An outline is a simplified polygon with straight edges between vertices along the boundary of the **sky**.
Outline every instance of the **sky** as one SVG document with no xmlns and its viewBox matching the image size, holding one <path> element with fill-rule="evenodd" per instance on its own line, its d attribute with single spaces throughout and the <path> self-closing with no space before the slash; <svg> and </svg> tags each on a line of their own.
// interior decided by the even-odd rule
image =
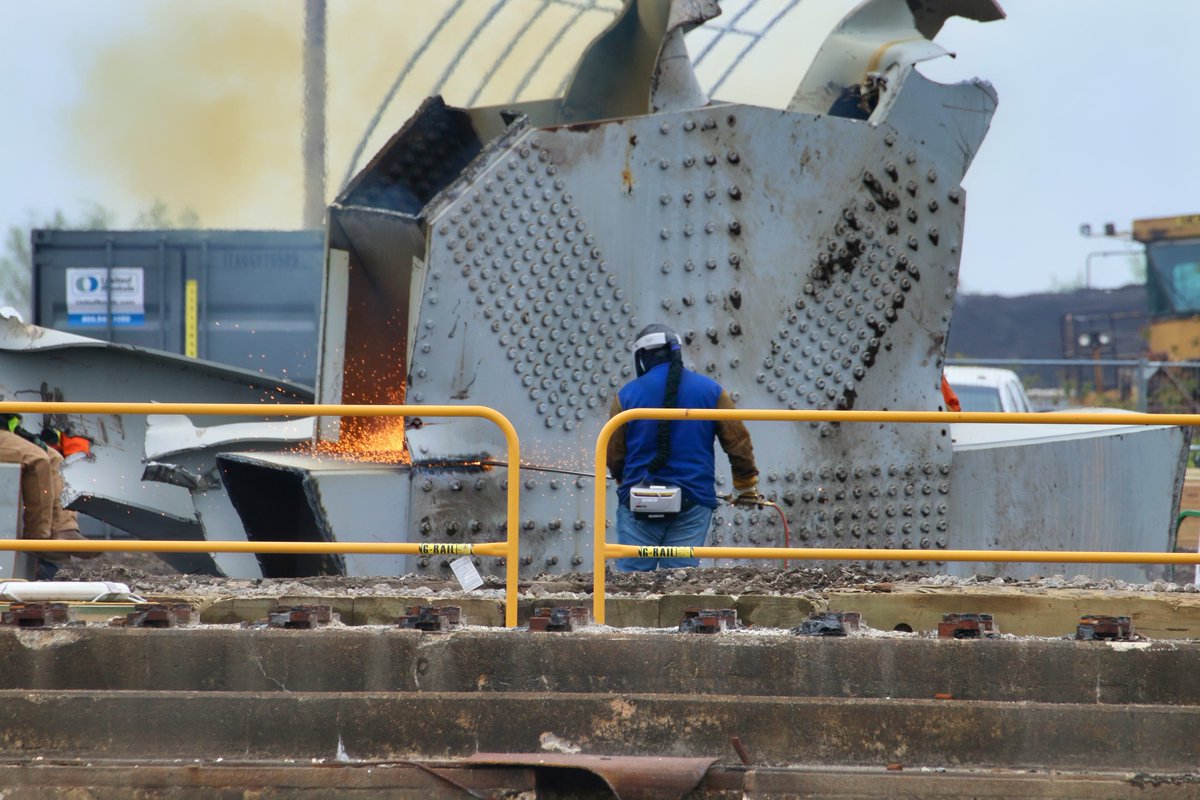
<svg viewBox="0 0 1200 800">
<path fill-rule="evenodd" d="M 295 228 L 300 226 L 300 3 L 281 0 L 183 2 L 179 0 L 46 0 L 36 3 L 0 0 L 6 22 L 5 46 L 0 51 L 0 229 L 39 222 L 58 208 L 75 218 L 97 203 L 115 212 L 119 227 L 160 199 L 175 211 L 191 207 L 208 227 Z M 989 24 L 952 19 L 935 40 L 957 56 L 923 64 L 921 72 L 943 83 L 979 77 L 994 84 L 1000 101 L 991 129 L 964 182 L 969 200 L 959 288 L 962 292 L 1015 295 L 1082 286 L 1113 288 L 1131 282 L 1136 259 L 1110 253 L 1133 248 L 1126 241 L 1079 235 L 1085 222 L 1099 233 L 1107 222 L 1126 232 L 1135 218 L 1200 213 L 1200 155 L 1196 151 L 1200 104 L 1195 101 L 1193 39 L 1200 26 L 1198 0 L 1001 0 L 1008 19 Z M 350 154 L 399 69 L 431 33 L 448 0 L 335 0 L 329 4 L 330 195 L 346 170 Z M 496 59 L 496 45 L 511 38 L 533 0 L 509 0 L 446 83 L 447 100 L 464 102 Z M 445 70 L 433 56 L 420 61 L 377 127 L 368 156 L 395 130 Z M 552 52 L 566 66 L 611 15 L 591 13 Z M 562 70 L 551 57 L 521 96 L 554 95 Z M 475 23 L 440 33 L 429 52 L 453 52 Z M 507 65 L 520 75 L 541 50 L 531 45 Z M 760 17 L 788 0 L 758 0 Z M 524 41 L 543 42 L 550 36 L 535 27 Z M 466 0 L 479 8 L 478 19 L 492 6 L 490 0 Z M 727 0 L 727 15 L 748 0 Z M 572 13 L 565 5 L 547 13 Z"/>
</svg>

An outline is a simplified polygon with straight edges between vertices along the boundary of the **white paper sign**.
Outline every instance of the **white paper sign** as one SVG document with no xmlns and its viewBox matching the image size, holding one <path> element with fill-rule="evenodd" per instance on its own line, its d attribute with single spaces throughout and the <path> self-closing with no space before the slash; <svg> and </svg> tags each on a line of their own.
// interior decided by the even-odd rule
<svg viewBox="0 0 1200 800">
<path fill-rule="evenodd" d="M 466 591 L 471 591 L 482 586 L 483 580 L 476 568 L 470 556 L 463 556 L 451 562 L 451 568 L 463 589 Z"/>
</svg>

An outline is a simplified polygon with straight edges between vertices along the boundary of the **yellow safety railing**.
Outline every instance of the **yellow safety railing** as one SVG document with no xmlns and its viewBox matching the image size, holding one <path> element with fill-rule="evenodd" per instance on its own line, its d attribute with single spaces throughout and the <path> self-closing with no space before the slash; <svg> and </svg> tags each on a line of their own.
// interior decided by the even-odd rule
<svg viewBox="0 0 1200 800">
<path fill-rule="evenodd" d="M 506 626 L 515 627 L 517 623 L 517 592 L 519 560 L 519 476 L 520 448 L 516 430 L 505 416 L 488 407 L 464 405 L 363 405 L 321 404 L 293 405 L 103 402 L 10 402 L 0 402 L 0 413 L 195 415 L 279 417 L 342 416 L 382 417 L 392 416 L 451 417 L 473 417 L 491 420 L 504 434 L 507 445 L 507 526 L 505 542 L 435 544 L 431 543 L 305 542 L 230 542 L 155 540 L 128 541 L 19 539 L 0 541 L 0 550 L 29 551 L 116 551 L 161 552 L 431 555 L 477 555 L 506 558 Z"/>
<path fill-rule="evenodd" d="M 599 624 L 605 621 L 605 565 L 606 559 L 636 557 L 661 558 L 732 558 L 873 561 L 908 560 L 975 562 L 1200 564 L 1200 553 L 1048 551 L 827 548 L 691 547 L 644 547 L 606 543 L 606 495 L 607 445 L 616 430 L 631 420 L 733 420 L 802 422 L 965 423 L 1110 425 L 1200 425 L 1200 414 L 1093 413 L 1021 413 L 739 409 L 686 409 L 638 408 L 615 414 L 602 428 L 596 440 L 594 498 L 594 576 L 593 617 Z"/>
</svg>

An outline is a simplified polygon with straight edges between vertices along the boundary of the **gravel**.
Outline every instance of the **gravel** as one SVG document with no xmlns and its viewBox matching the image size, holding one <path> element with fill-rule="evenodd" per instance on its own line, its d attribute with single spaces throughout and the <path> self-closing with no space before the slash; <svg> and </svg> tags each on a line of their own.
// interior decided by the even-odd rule
<svg viewBox="0 0 1200 800">
<path fill-rule="evenodd" d="M 647 573 L 608 573 L 605 585 L 609 596 L 680 594 L 742 595 L 753 594 L 796 596 L 833 589 L 860 589 L 866 591 L 888 591 L 900 587 L 1011 587 L 1037 590 L 1072 589 L 1197 593 L 1197 585 L 1156 581 L 1145 584 L 1128 583 L 1120 580 L 1058 575 L 1021 580 L 985 575 L 962 577 L 940 574 L 877 572 L 851 564 L 824 568 L 813 567 L 781 569 L 745 566 L 664 570 Z M 72 561 L 59 570 L 56 580 L 125 582 L 135 593 L 158 596 L 397 596 L 439 596 L 463 594 L 456 581 L 421 575 L 357 577 L 326 576 L 248 580 L 179 573 L 150 553 L 111 553 L 88 561 Z M 520 592 L 533 597 L 586 597 L 593 591 L 591 573 L 548 574 L 520 582 Z M 503 597 L 504 582 L 499 577 L 485 576 L 484 585 L 470 596 Z"/>
</svg>

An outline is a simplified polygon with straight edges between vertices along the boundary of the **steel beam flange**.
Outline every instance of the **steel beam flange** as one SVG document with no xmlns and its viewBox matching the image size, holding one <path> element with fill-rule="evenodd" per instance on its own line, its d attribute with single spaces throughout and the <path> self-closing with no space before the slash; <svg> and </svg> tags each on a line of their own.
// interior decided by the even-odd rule
<svg viewBox="0 0 1200 800">
<path fill-rule="evenodd" d="M 397 621 L 398 628 L 415 629 L 427 632 L 446 632 L 459 627 L 461 620 L 461 608 L 454 606 L 437 607 L 431 606 L 411 606 L 406 608 L 406 615 L 399 617 Z"/>
</svg>

